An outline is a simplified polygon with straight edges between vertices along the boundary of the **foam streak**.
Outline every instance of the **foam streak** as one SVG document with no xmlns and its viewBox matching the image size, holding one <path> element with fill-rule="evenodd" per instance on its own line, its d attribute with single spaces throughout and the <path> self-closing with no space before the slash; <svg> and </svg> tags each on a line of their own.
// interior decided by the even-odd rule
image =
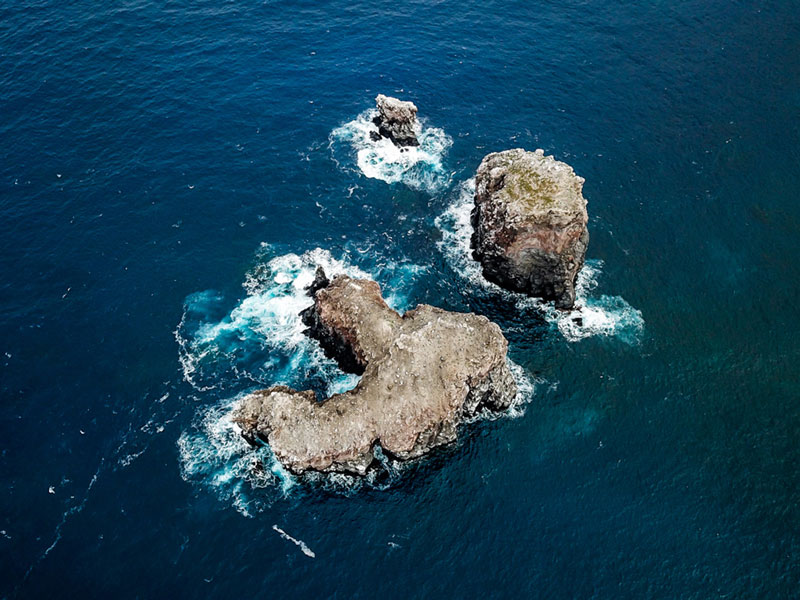
<svg viewBox="0 0 800 600">
<path fill-rule="evenodd" d="M 305 555 L 311 558 L 315 558 L 315 553 L 301 540 L 295 538 L 288 534 L 283 530 L 276 525 L 273 525 L 272 529 L 276 531 L 282 538 L 293 543 L 298 546 Z"/>
</svg>

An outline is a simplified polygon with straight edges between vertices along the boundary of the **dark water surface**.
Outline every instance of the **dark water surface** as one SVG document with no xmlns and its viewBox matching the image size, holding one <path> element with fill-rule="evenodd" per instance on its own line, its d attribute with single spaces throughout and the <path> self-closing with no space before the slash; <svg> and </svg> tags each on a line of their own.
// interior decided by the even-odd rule
<svg viewBox="0 0 800 600">
<path fill-rule="evenodd" d="M 0 597 L 263 597 L 796 598 L 800 589 L 800 329 L 800 5 L 795 1 L 509 2 L 140 2 L 34 2 L 0 4 L 0 484 Z M 351 385 L 296 329 L 297 287 L 316 262 L 375 277 L 400 309 L 422 302 L 485 314 L 503 326 L 515 361 L 534 391 L 511 416 L 466 427 L 457 445 L 366 485 L 295 482 L 276 468 L 254 478 L 223 410 L 245 391 L 280 381 L 327 391 Z M 588 322 L 581 328 L 483 283 L 465 257 L 463 220 L 470 179 L 484 153 L 517 146 L 546 149 L 586 178 L 591 237 L 583 298 Z M 412 99 L 424 118 L 431 143 L 415 168 L 397 173 L 353 139 L 377 92 Z M 313 559 L 272 526 L 305 543 Z"/>
</svg>

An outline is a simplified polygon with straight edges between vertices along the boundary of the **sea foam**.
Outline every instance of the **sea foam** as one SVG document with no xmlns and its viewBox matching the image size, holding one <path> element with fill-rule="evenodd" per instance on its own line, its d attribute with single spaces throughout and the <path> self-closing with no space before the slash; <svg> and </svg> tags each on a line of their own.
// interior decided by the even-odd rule
<svg viewBox="0 0 800 600">
<path fill-rule="evenodd" d="M 360 114 L 353 120 L 333 130 L 329 137 L 329 145 L 334 159 L 341 167 L 354 163 L 364 176 L 381 180 L 387 183 L 396 183 L 401 182 L 411 188 L 434 193 L 443 189 L 450 183 L 450 176 L 443 166 L 443 159 L 453 140 L 441 129 L 427 126 L 421 120 L 417 134 L 420 145 L 416 147 L 397 148 L 391 140 L 384 138 L 373 140 L 371 134 L 379 131 L 372 119 L 377 115 L 377 109 L 370 109 Z"/>
<path fill-rule="evenodd" d="M 453 200 L 444 213 L 435 219 L 435 224 L 443 236 L 437 245 L 444 254 L 452 268 L 476 288 L 508 297 L 521 308 L 534 307 L 543 313 L 548 322 L 562 334 L 567 341 L 574 342 L 592 336 L 603 336 L 614 337 L 629 344 L 635 344 L 640 341 L 644 327 L 644 320 L 640 311 L 634 308 L 619 296 L 594 295 L 603 264 L 602 260 L 588 259 L 576 278 L 576 307 L 569 311 L 556 310 L 553 304 L 506 290 L 484 278 L 480 264 L 472 258 L 470 243 L 472 232 L 470 217 L 474 204 L 475 180 L 471 178 L 460 185 Z"/>
<path fill-rule="evenodd" d="M 334 361 L 325 357 L 317 342 L 307 337 L 299 313 L 313 302 L 305 290 L 313 280 L 317 266 L 322 266 L 330 277 L 339 273 L 374 279 L 380 283 L 387 303 L 400 312 L 410 309 L 411 293 L 417 280 L 428 268 L 410 263 L 399 263 L 376 256 L 374 252 L 354 252 L 358 266 L 346 256 L 335 258 L 326 250 L 316 249 L 300 254 L 274 255 L 274 248 L 264 245 L 254 268 L 247 273 L 243 286 L 246 295 L 226 314 L 224 297 L 215 292 L 202 292 L 188 297 L 182 319 L 175 333 L 185 380 L 203 395 L 209 394 L 216 398 L 212 405 L 200 408 L 191 427 L 179 436 L 178 447 L 183 479 L 201 484 L 248 516 L 292 491 L 299 480 L 282 467 L 267 445 L 254 449 L 243 440 L 239 427 L 231 420 L 231 412 L 244 395 L 256 385 L 266 386 L 282 384 L 301 389 L 313 387 L 327 396 L 354 388 L 360 378 L 342 372 Z M 303 479 L 326 490 L 339 494 L 352 494 L 363 488 L 383 489 L 392 486 L 401 476 L 406 464 L 385 457 L 377 447 L 378 467 L 362 478 L 341 474 L 309 474 Z M 504 416 L 519 417 L 534 392 L 534 382 L 521 367 L 512 363 L 512 372 L 518 384 L 518 396 Z M 224 393 L 231 388 L 239 388 L 237 393 Z M 481 418 L 497 418 L 487 413 Z"/>
<path fill-rule="evenodd" d="M 202 410 L 192 429 L 182 433 L 177 442 L 182 476 L 185 481 L 197 481 L 217 494 L 220 499 L 229 500 L 235 508 L 245 516 L 250 516 L 264 504 L 268 504 L 278 497 L 285 496 L 297 481 L 285 470 L 266 445 L 259 448 L 251 448 L 242 437 L 240 429 L 231 419 L 231 411 L 242 396 L 237 396 L 218 405 Z M 255 489 L 262 490 L 258 496 L 250 493 Z"/>
<path fill-rule="evenodd" d="M 246 276 L 243 286 L 246 295 L 228 314 L 224 314 L 224 297 L 210 291 L 193 294 L 187 298 L 182 319 L 175 333 L 185 379 L 200 392 L 240 384 L 270 384 L 278 382 L 289 385 L 301 383 L 301 379 L 314 378 L 327 382 L 327 394 L 354 385 L 356 380 L 340 371 L 335 362 L 325 357 L 317 343 L 303 334 L 305 327 L 298 313 L 313 303 L 305 288 L 313 281 L 316 267 L 321 265 L 330 276 L 342 273 L 355 277 L 370 277 L 367 273 L 353 265 L 333 258 L 329 252 L 317 249 L 301 254 L 289 253 L 265 259 L 271 251 L 265 247 L 258 263 Z"/>
<path fill-rule="evenodd" d="M 334 258 L 329 251 L 316 249 L 300 254 L 291 253 L 276 255 L 270 246 L 264 244 L 255 266 L 247 273 L 243 286 L 245 296 L 226 314 L 224 297 L 212 290 L 193 294 L 187 298 L 182 318 L 175 332 L 184 379 L 198 391 L 216 395 L 231 388 L 242 390 L 199 410 L 192 427 L 180 436 L 178 445 L 182 476 L 185 480 L 199 482 L 233 504 L 242 514 L 250 515 L 260 506 L 288 493 L 298 480 L 280 465 L 268 447 L 252 448 L 242 438 L 239 428 L 231 419 L 231 410 L 254 385 L 266 386 L 282 384 L 299 389 L 314 388 L 328 396 L 354 388 L 360 377 L 342 372 L 334 361 L 326 357 L 316 341 L 306 337 L 299 313 L 313 303 L 305 290 L 313 280 L 318 265 L 330 276 L 344 274 L 359 278 L 371 278 L 381 283 L 387 303 L 397 310 L 406 311 L 415 280 L 427 270 L 417 265 L 386 260 L 368 253 L 362 258 L 364 269 L 343 258 Z"/>
</svg>

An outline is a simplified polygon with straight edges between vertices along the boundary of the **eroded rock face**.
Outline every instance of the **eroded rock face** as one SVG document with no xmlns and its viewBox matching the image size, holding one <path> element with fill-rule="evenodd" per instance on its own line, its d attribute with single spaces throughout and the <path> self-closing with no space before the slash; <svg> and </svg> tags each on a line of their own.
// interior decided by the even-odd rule
<svg viewBox="0 0 800 600">
<path fill-rule="evenodd" d="M 417 125 L 417 108 L 412 102 L 404 101 L 380 94 L 376 98 L 376 104 L 379 112 L 373 121 L 378 128 L 378 137 L 389 138 L 397 147 L 416 146 L 420 145 L 416 135 Z"/>
<path fill-rule="evenodd" d="M 570 166 L 544 154 L 541 149 L 531 153 L 520 148 L 487 155 L 480 164 L 476 176 L 475 207 L 472 214 L 473 235 L 472 246 L 475 259 L 481 263 L 486 278 L 508 289 L 555 302 L 556 308 L 569 309 L 575 304 L 575 279 L 583 263 L 588 241 L 586 201 L 582 195 L 583 178 L 576 175 Z"/>
<path fill-rule="evenodd" d="M 373 448 L 379 444 L 385 453 L 402 460 L 418 457 L 434 447 L 456 440 L 458 424 L 483 408 L 499 411 L 508 408 L 516 394 L 516 385 L 506 362 L 507 343 L 498 326 L 482 316 L 450 312 L 422 304 L 400 316 L 384 302 L 377 282 L 340 276 L 316 292 L 314 305 L 303 314 L 310 327 L 308 333 L 321 341 L 327 351 L 341 361 L 344 352 L 346 366 L 364 371 L 357 388 L 319 402 L 312 391 L 296 391 L 280 385 L 248 395 L 235 410 L 234 419 L 249 443 L 267 442 L 280 462 L 295 474 L 310 470 L 364 474 L 374 459 Z"/>
</svg>

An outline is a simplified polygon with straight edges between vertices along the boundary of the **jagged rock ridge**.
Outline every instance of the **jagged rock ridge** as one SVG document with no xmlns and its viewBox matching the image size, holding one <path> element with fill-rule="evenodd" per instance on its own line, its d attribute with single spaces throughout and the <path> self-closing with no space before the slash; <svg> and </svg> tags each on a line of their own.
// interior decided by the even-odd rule
<svg viewBox="0 0 800 600">
<path fill-rule="evenodd" d="M 484 408 L 497 411 L 506 410 L 516 396 L 516 385 L 506 360 L 507 343 L 498 326 L 482 316 L 450 312 L 422 304 L 400 316 L 384 302 L 377 282 L 340 276 L 316 290 L 314 304 L 302 314 L 312 336 L 347 369 L 364 374 L 356 388 L 319 402 L 312 391 L 296 391 L 281 385 L 249 394 L 235 410 L 234 420 L 241 428 L 242 434 L 251 444 L 268 443 L 278 460 L 295 474 L 310 470 L 364 474 L 374 459 L 373 449 L 378 445 L 390 456 L 403 460 L 420 456 L 432 448 L 456 440 L 458 424 Z M 328 279 L 320 272 L 316 284 Z"/>
<path fill-rule="evenodd" d="M 417 137 L 418 124 L 416 116 L 418 108 L 411 101 L 402 101 L 398 99 L 381 94 L 376 97 L 377 115 L 373 120 L 374 124 L 378 127 L 378 132 L 373 135 L 373 139 L 377 141 L 380 137 L 389 138 L 397 147 L 419 146 L 419 141 Z"/>
</svg>

